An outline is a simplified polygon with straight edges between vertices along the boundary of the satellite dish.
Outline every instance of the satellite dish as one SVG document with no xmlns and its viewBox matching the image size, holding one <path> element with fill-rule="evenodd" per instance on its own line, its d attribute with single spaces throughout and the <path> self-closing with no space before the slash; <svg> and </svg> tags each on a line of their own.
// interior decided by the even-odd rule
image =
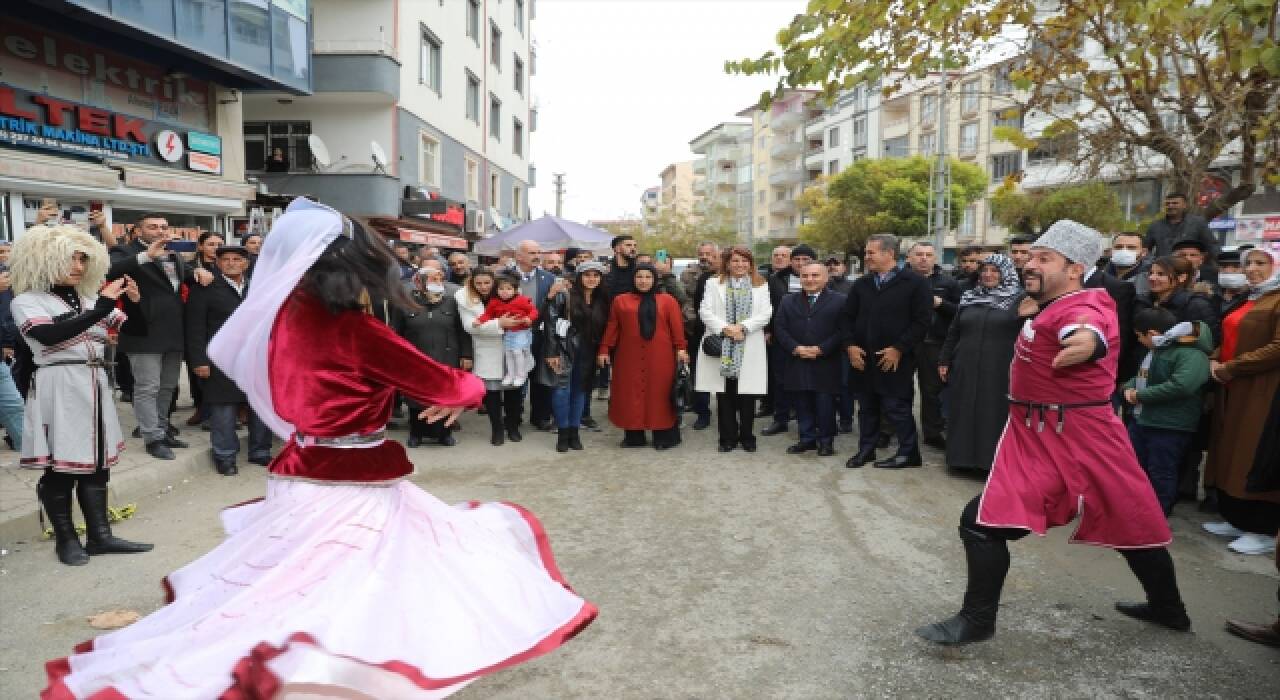
<svg viewBox="0 0 1280 700">
<path fill-rule="evenodd" d="M 331 157 L 327 147 L 318 135 L 312 134 L 308 136 L 308 144 L 312 154 L 313 160 L 317 170 L 327 168 L 331 163 Z"/>
<path fill-rule="evenodd" d="M 388 161 L 387 155 L 381 146 L 377 141 L 371 141 L 371 151 L 374 164 L 374 171 L 379 172 L 386 173 L 386 168 Z"/>
</svg>

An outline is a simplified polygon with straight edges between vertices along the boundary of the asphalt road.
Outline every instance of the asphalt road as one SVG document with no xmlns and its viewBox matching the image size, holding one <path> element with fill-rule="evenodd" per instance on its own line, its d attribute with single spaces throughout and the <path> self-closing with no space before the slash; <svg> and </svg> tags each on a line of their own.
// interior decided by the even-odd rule
<svg viewBox="0 0 1280 700">
<path fill-rule="evenodd" d="M 980 481 L 946 474 L 937 464 L 906 471 L 843 468 L 853 440 L 842 437 L 837 458 L 783 456 L 788 437 L 762 438 L 759 454 L 714 452 L 714 430 L 690 434 L 677 450 L 617 449 L 618 433 L 587 434 L 587 451 L 558 456 L 550 434 L 528 435 L 522 444 L 492 449 L 480 433 L 484 418 L 470 416 L 456 448 L 422 447 L 412 452 L 420 471 L 414 481 L 447 501 L 498 499 L 516 501 L 538 513 L 549 531 L 561 568 L 576 590 L 600 606 L 600 618 L 580 636 L 550 656 L 480 680 L 457 695 L 461 698 L 584 698 L 1117 697 L 1276 698 L 1280 691 L 1280 652 L 1236 639 L 1222 629 L 1226 616 L 1264 621 L 1275 616 L 1277 575 L 1266 558 L 1238 556 L 1199 528 L 1200 514 L 1176 513 L 1173 553 L 1195 631 L 1189 635 L 1156 629 L 1113 613 L 1112 601 L 1142 596 L 1120 556 L 1107 550 L 1068 544 L 1066 530 L 1016 543 L 997 638 L 962 650 L 943 650 L 913 637 L 912 628 L 956 610 L 964 583 L 963 555 L 954 530 L 961 506 L 980 489 Z M 93 635 L 85 617 L 117 606 L 147 613 L 161 604 L 160 577 L 217 545 L 219 508 L 262 494 L 264 472 L 251 466 L 234 479 L 208 473 L 138 501 L 138 515 L 115 528 L 121 536 L 156 542 L 152 554 L 94 558 L 88 566 L 72 569 L 56 563 L 50 542 L 9 543 L 0 564 L 0 698 L 30 698 L 43 687 L 43 663 Z"/>
</svg>

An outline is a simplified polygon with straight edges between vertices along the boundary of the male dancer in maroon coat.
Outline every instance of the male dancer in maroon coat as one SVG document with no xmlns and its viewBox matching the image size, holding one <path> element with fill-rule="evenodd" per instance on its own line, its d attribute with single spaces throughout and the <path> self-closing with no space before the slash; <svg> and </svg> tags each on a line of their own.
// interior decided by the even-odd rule
<svg viewBox="0 0 1280 700">
<path fill-rule="evenodd" d="M 1124 427 L 1109 406 L 1121 348 L 1115 304 L 1103 289 L 1082 289 L 1083 273 L 1094 266 L 1102 251 L 1102 238 L 1096 231 L 1067 219 L 1054 224 L 1032 245 L 1031 258 L 1024 268 L 1027 294 L 1040 305 L 1037 315 L 1026 322 L 1016 344 L 1010 379 L 1010 412 L 984 492 L 964 508 L 959 529 L 968 562 L 969 578 L 961 612 L 949 619 L 918 628 L 917 635 L 940 644 L 951 645 L 987 640 L 993 635 L 1000 594 L 1009 565 L 1008 542 L 1080 519 L 1071 541 L 1119 549 L 1146 592 L 1147 603 L 1116 603 L 1118 612 L 1184 632 L 1192 626 L 1179 595 L 1173 563 L 1166 547 L 1172 536 L 1147 476 L 1138 464 Z"/>
</svg>

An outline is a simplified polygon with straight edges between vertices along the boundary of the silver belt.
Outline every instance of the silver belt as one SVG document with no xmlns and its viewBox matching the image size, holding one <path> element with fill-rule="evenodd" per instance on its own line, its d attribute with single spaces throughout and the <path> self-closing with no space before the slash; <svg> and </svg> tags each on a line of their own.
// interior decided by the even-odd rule
<svg viewBox="0 0 1280 700">
<path fill-rule="evenodd" d="M 340 448 L 363 448 L 374 447 L 386 441 L 386 431 L 385 427 L 372 433 L 337 436 L 310 436 L 294 432 L 294 441 L 301 447 L 312 447 L 316 446 Z"/>
</svg>

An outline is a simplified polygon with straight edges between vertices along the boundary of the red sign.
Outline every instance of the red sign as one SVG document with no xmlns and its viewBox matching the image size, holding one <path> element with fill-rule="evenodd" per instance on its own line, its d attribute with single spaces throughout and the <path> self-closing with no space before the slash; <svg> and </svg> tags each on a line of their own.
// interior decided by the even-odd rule
<svg viewBox="0 0 1280 700">
<path fill-rule="evenodd" d="M 1265 218 L 1265 222 L 1263 232 L 1263 239 L 1270 241 L 1280 240 L 1280 216 L 1270 216 Z"/>
<path fill-rule="evenodd" d="M 450 224 L 462 229 L 465 224 L 465 212 L 463 208 L 458 206 L 449 205 L 444 213 L 429 215 L 432 220 Z"/>
</svg>

